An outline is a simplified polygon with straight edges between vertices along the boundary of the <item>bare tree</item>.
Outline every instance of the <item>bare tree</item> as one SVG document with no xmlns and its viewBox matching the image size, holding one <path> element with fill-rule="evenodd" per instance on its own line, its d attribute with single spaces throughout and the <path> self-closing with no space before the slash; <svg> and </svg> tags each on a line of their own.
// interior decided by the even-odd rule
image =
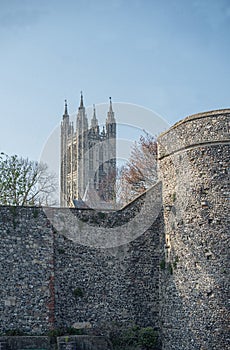
<svg viewBox="0 0 230 350">
<path fill-rule="evenodd" d="M 54 174 L 48 173 L 48 167 L 45 163 L 40 163 L 19 157 L 17 155 L 9 156 L 1 152 L 0 159 L 0 205 L 36 206 L 45 205 L 55 205 L 56 202 L 53 196 L 57 188 L 57 180 Z"/>
<path fill-rule="evenodd" d="M 131 151 L 130 158 L 127 163 L 120 171 L 120 176 L 118 180 L 119 184 L 119 199 L 122 204 L 129 202 L 152 186 L 153 184 L 157 182 L 157 143 L 155 137 L 145 132 L 145 135 L 140 137 L 139 141 L 135 143 Z"/>
</svg>

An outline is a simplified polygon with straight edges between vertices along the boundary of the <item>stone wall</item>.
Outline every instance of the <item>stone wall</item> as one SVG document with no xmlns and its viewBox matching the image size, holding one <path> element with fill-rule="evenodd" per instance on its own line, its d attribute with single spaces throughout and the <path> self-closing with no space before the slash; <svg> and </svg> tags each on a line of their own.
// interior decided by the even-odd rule
<svg viewBox="0 0 230 350">
<path fill-rule="evenodd" d="M 165 265 L 162 270 L 161 285 L 161 311 L 163 350 L 181 349 L 192 350 L 227 349 L 228 343 L 227 322 L 229 314 L 227 310 L 229 262 L 228 258 L 229 210 L 229 135 L 228 131 L 230 110 L 207 113 L 192 116 L 177 124 L 159 138 L 160 173 L 163 181 L 163 193 L 165 232 Z"/>
<path fill-rule="evenodd" d="M 9 350 L 30 349 L 57 350 L 57 346 L 56 341 L 53 337 L 43 336 L 3 336 L 1 337 L 0 338 L 0 349 L 3 350 Z"/>
<path fill-rule="evenodd" d="M 51 290 L 53 275 L 53 236 L 51 227 L 41 209 L 33 208 L 1 207 L 0 212 L 0 235 L 1 239 L 0 264 L 0 332 L 7 330 L 17 329 L 31 333 L 41 333 L 49 329 L 53 322 L 52 307 L 52 297 Z"/>
<path fill-rule="evenodd" d="M 148 230 L 130 243 L 120 246 L 108 248 L 98 248 L 86 246 L 75 243 L 58 233 L 55 234 L 55 291 L 56 295 L 55 312 L 58 327 L 71 326 L 75 323 L 86 323 L 92 328 L 105 331 L 113 328 L 114 324 L 134 323 L 143 326 L 153 326 L 159 328 L 159 287 L 160 235 L 162 235 L 162 211 L 159 216 Z M 97 224 L 93 223 L 95 231 L 99 225 L 108 227 L 108 221 L 114 226 L 119 221 L 113 218 L 116 214 L 107 214 Z M 97 213 L 93 212 L 90 216 L 90 220 L 96 222 Z M 119 220 L 120 230 L 122 230 L 122 220 Z"/>
<path fill-rule="evenodd" d="M 154 216 L 151 209 L 150 223 L 141 215 L 139 229 L 144 229 L 146 222 L 148 229 L 141 234 L 136 234 L 134 227 L 137 223 L 131 221 L 145 208 L 146 214 L 151 208 L 151 201 L 156 201 L 156 194 L 160 188 L 155 191 L 150 192 L 146 201 L 144 195 L 121 211 L 113 212 L 100 212 L 85 209 L 81 210 L 73 209 L 1 207 L 0 214 L 1 255 L 0 276 L 0 332 L 16 329 L 32 334 L 45 334 L 52 328 L 80 327 L 84 325 L 90 328 L 93 334 L 108 334 L 114 327 L 122 324 L 133 323 L 143 326 L 152 326 L 159 329 L 159 269 L 161 237 L 163 237 L 162 210 Z M 90 225 L 96 237 L 100 235 L 101 228 L 113 229 L 107 233 L 111 236 L 106 245 L 110 247 L 103 247 L 102 241 L 93 240 L 96 246 L 79 243 L 77 237 L 83 237 L 81 241 L 89 244 L 90 240 L 83 241 L 85 236 L 84 225 Z M 76 228 L 76 238 L 71 231 L 71 226 Z M 131 225 L 131 229 L 125 228 L 125 224 Z M 117 239 L 124 245 L 118 246 Z M 114 240 L 116 233 L 118 237 Z"/>
<path fill-rule="evenodd" d="M 82 350 L 112 350 L 112 346 L 109 340 L 104 337 L 98 336 L 77 335 L 79 336 L 69 336 L 68 338 L 68 342 L 66 342 L 66 337 L 59 337 L 57 340 L 58 350 L 75 350 L 73 349 Z"/>
<path fill-rule="evenodd" d="M 111 350 L 112 348 L 110 341 L 104 337 L 99 336 L 81 335 L 76 336 L 64 336 L 55 338 L 50 336 L 0 336 L 0 350 L 17 350 L 21 349 L 50 350 L 96 350 Z"/>
<path fill-rule="evenodd" d="M 118 324 L 134 323 L 143 326 L 151 326 L 160 330 L 164 350 L 208 350 L 227 349 L 228 340 L 227 327 L 228 314 L 227 309 L 228 267 L 229 220 L 228 191 L 229 144 L 228 133 L 230 109 L 194 115 L 178 123 L 159 137 L 159 174 L 162 181 L 121 211 L 113 212 L 100 212 L 88 209 L 23 208 L 0 207 L 0 235 L 1 239 L 0 258 L 0 332 L 16 329 L 33 334 L 45 334 L 49 329 L 74 326 L 90 328 L 90 333 L 106 335 Z"/>
</svg>

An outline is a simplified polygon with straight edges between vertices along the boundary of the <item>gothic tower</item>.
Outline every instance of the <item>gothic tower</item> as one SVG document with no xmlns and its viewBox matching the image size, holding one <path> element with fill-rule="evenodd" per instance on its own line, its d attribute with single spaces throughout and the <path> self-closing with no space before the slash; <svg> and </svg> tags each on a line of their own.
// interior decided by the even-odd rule
<svg viewBox="0 0 230 350">
<path fill-rule="evenodd" d="M 76 185 L 76 189 L 77 193 L 73 193 L 71 200 L 75 199 L 75 197 L 82 199 L 88 182 L 88 174 L 89 168 L 88 159 L 88 122 L 83 101 L 83 96 L 81 92 L 81 96 L 80 105 L 78 111 L 76 123 L 76 133 L 75 140 L 73 140 L 73 144 L 76 144 L 75 150 L 77 158 L 76 174 L 77 176 L 75 177 L 77 181 Z M 75 158 L 73 164 L 76 162 Z"/>
<path fill-rule="evenodd" d="M 107 114 L 106 125 L 106 141 L 107 147 L 106 145 L 105 151 L 107 152 L 106 157 L 107 163 L 106 161 L 104 165 L 105 169 L 105 173 L 108 174 L 109 178 L 108 180 L 112 178 L 113 179 L 117 178 L 116 177 L 116 121 L 114 116 L 114 112 L 112 108 L 112 101 L 110 96 L 110 101 L 109 110 Z M 106 191 L 104 195 L 106 200 L 110 200 L 113 198 L 114 194 L 115 183 L 111 183 L 111 181 L 107 181 L 107 190 L 108 188 L 110 189 Z"/>
<path fill-rule="evenodd" d="M 61 125 L 61 154 L 60 185 L 61 189 L 60 200 L 61 207 L 71 207 L 79 204 L 83 202 L 94 205 L 100 205 L 106 202 L 114 202 L 115 198 L 116 168 L 116 122 L 113 111 L 111 97 L 109 104 L 109 109 L 106 121 L 106 128 L 100 129 L 96 115 L 96 109 L 94 105 L 90 127 L 88 121 L 83 100 L 83 95 L 81 92 L 80 103 L 76 119 L 76 131 L 69 117 L 67 107 L 67 103 L 65 100 L 65 108 Z"/>
<path fill-rule="evenodd" d="M 64 203 L 66 203 L 68 199 L 67 200 L 68 186 L 67 177 L 69 173 L 69 166 L 71 162 L 70 158 L 71 154 L 68 150 L 68 146 L 69 140 L 71 137 L 73 127 L 71 122 L 70 121 L 67 106 L 67 102 L 65 99 L 65 108 L 61 125 L 61 157 L 60 178 L 60 187 L 61 191 L 60 196 L 60 201 L 61 205 L 65 206 Z"/>
</svg>

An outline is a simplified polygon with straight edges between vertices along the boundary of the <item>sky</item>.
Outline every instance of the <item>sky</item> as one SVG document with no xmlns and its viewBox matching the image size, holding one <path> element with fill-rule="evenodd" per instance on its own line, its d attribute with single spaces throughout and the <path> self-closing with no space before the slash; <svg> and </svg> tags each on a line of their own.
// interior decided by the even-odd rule
<svg viewBox="0 0 230 350">
<path fill-rule="evenodd" d="M 69 113 L 75 114 L 79 104 L 80 91 L 83 91 L 85 105 L 107 103 L 110 95 L 114 103 L 126 103 L 141 106 L 158 114 L 170 125 L 191 114 L 216 109 L 229 108 L 230 87 L 230 0 L 96 0 L 0 0 L 0 101 L 1 105 L 0 150 L 10 155 L 15 154 L 35 160 L 39 159 L 41 153 L 52 131 L 60 125 L 64 107 L 64 99 L 68 99 Z M 144 123 L 140 115 L 140 127 Z"/>
</svg>

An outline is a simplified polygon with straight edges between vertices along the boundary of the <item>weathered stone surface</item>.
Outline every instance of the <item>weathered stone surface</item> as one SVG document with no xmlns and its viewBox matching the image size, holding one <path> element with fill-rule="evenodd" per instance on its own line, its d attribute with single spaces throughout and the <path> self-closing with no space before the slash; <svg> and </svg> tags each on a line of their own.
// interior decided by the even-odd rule
<svg viewBox="0 0 230 350">
<path fill-rule="evenodd" d="M 160 233 L 163 228 L 162 224 L 162 212 L 148 230 L 133 241 L 123 246 L 108 248 L 99 248 L 89 247 L 75 243 L 68 239 L 63 239 L 63 235 L 56 233 L 54 242 L 55 254 L 55 288 L 55 307 L 57 327 L 70 326 L 75 322 L 89 322 L 95 331 L 102 329 L 107 332 L 112 328 L 114 323 L 137 323 L 144 326 L 153 325 L 159 327 L 158 313 L 159 309 L 159 269 Z M 122 223 L 128 221 L 133 215 L 133 211 L 139 211 L 143 198 L 139 202 L 132 205 L 124 211 L 126 215 L 122 217 L 122 212 L 108 213 L 99 221 L 100 225 L 94 224 L 95 231 L 102 226 L 110 227 L 117 226 L 123 229 Z M 93 224 L 99 213 L 82 211 L 81 215 L 87 216 Z M 81 296 L 75 295 L 75 290 L 79 289 L 83 292 Z"/>
<path fill-rule="evenodd" d="M 76 325 L 90 325 L 94 333 L 109 332 L 115 322 L 124 324 L 132 322 L 145 326 L 152 325 L 159 328 L 159 266 L 160 238 L 163 234 L 162 213 L 152 220 L 152 224 L 149 229 L 131 242 L 121 246 L 108 248 L 87 247 L 69 238 L 68 232 L 57 232 L 50 222 L 54 216 L 60 221 L 64 216 L 71 223 L 74 213 L 82 223 L 89 222 L 95 233 L 102 227 L 115 227 L 122 232 L 124 223 L 129 222 L 141 209 L 145 201 L 145 195 L 122 211 L 102 213 L 93 210 L 61 209 L 50 208 L 48 215 L 40 208 L 19 208 L 1 207 L 0 214 L 2 224 L 0 228 L 1 240 L 0 293 L 0 331 L 19 329 L 30 334 L 42 334 L 48 332 L 52 328 L 64 328 Z M 152 209 L 147 207 L 146 212 Z"/>
<path fill-rule="evenodd" d="M 50 314 L 52 311 L 50 307 L 51 297 L 51 278 L 53 271 L 52 259 L 53 255 L 53 237 L 51 227 L 41 209 L 33 208 L 20 208 L 0 207 L 0 236 L 1 240 L 0 257 L 0 331 L 16 329 L 30 333 L 39 334 L 46 331 L 50 326 Z"/>
<path fill-rule="evenodd" d="M 5 343 L 7 345 L 6 349 L 14 350 L 27 349 L 36 349 L 51 350 L 55 350 L 56 346 L 55 342 L 53 342 L 52 338 L 43 336 L 12 336 L 10 337 L 0 337 L 0 341 L 1 343 Z"/>
<path fill-rule="evenodd" d="M 164 350 L 181 349 L 191 350 L 200 349 L 206 350 L 213 349 L 227 349 L 229 342 L 227 329 L 229 316 L 227 306 L 229 281 L 228 277 L 229 265 L 228 253 L 229 249 L 229 174 L 229 123 L 230 111 L 216 111 L 192 116 L 177 124 L 161 136 L 159 141 L 160 171 L 163 183 L 163 200 L 164 206 L 170 206 L 170 211 L 165 210 L 164 215 L 166 247 L 165 251 L 166 259 L 166 268 L 162 270 L 161 283 L 161 297 L 162 337 Z"/>
<path fill-rule="evenodd" d="M 72 327 L 76 329 L 88 329 L 92 328 L 92 326 L 90 322 L 77 322 L 73 324 Z"/>
<path fill-rule="evenodd" d="M 110 342 L 104 337 L 100 336 L 96 336 L 78 335 L 79 336 L 59 337 L 58 340 L 58 350 L 108 350 L 112 350 L 112 347 Z"/>
<path fill-rule="evenodd" d="M 108 335 L 110 331 L 117 323 L 126 325 L 132 322 L 144 327 L 151 326 L 160 331 L 164 350 L 222 350 L 227 349 L 229 340 L 227 330 L 228 311 L 227 306 L 229 279 L 229 201 L 229 156 L 228 131 L 230 110 L 207 113 L 189 117 L 177 124 L 159 138 L 159 173 L 163 185 L 158 185 L 122 210 L 115 212 L 101 212 L 88 209 L 56 209 L 0 207 L 0 332 L 16 329 L 36 335 L 48 332 L 51 328 L 63 328 L 70 327 L 74 324 L 89 324 L 93 327 L 87 332 Z M 112 228 L 107 237 L 119 245 L 108 244 L 100 245 L 103 241 L 101 228 Z M 140 215 L 134 225 L 124 226 L 142 213 L 145 206 L 145 215 Z M 92 228 L 90 234 L 84 226 L 85 222 Z M 136 236 L 135 229 L 140 223 L 140 234 Z M 75 231 L 70 231 L 77 219 Z M 52 226 L 54 222 L 59 226 L 59 230 Z M 158 213 L 159 203 L 164 205 Z M 152 223 L 147 221 L 152 215 Z M 122 241 L 129 236 L 127 242 Z"/>
</svg>

